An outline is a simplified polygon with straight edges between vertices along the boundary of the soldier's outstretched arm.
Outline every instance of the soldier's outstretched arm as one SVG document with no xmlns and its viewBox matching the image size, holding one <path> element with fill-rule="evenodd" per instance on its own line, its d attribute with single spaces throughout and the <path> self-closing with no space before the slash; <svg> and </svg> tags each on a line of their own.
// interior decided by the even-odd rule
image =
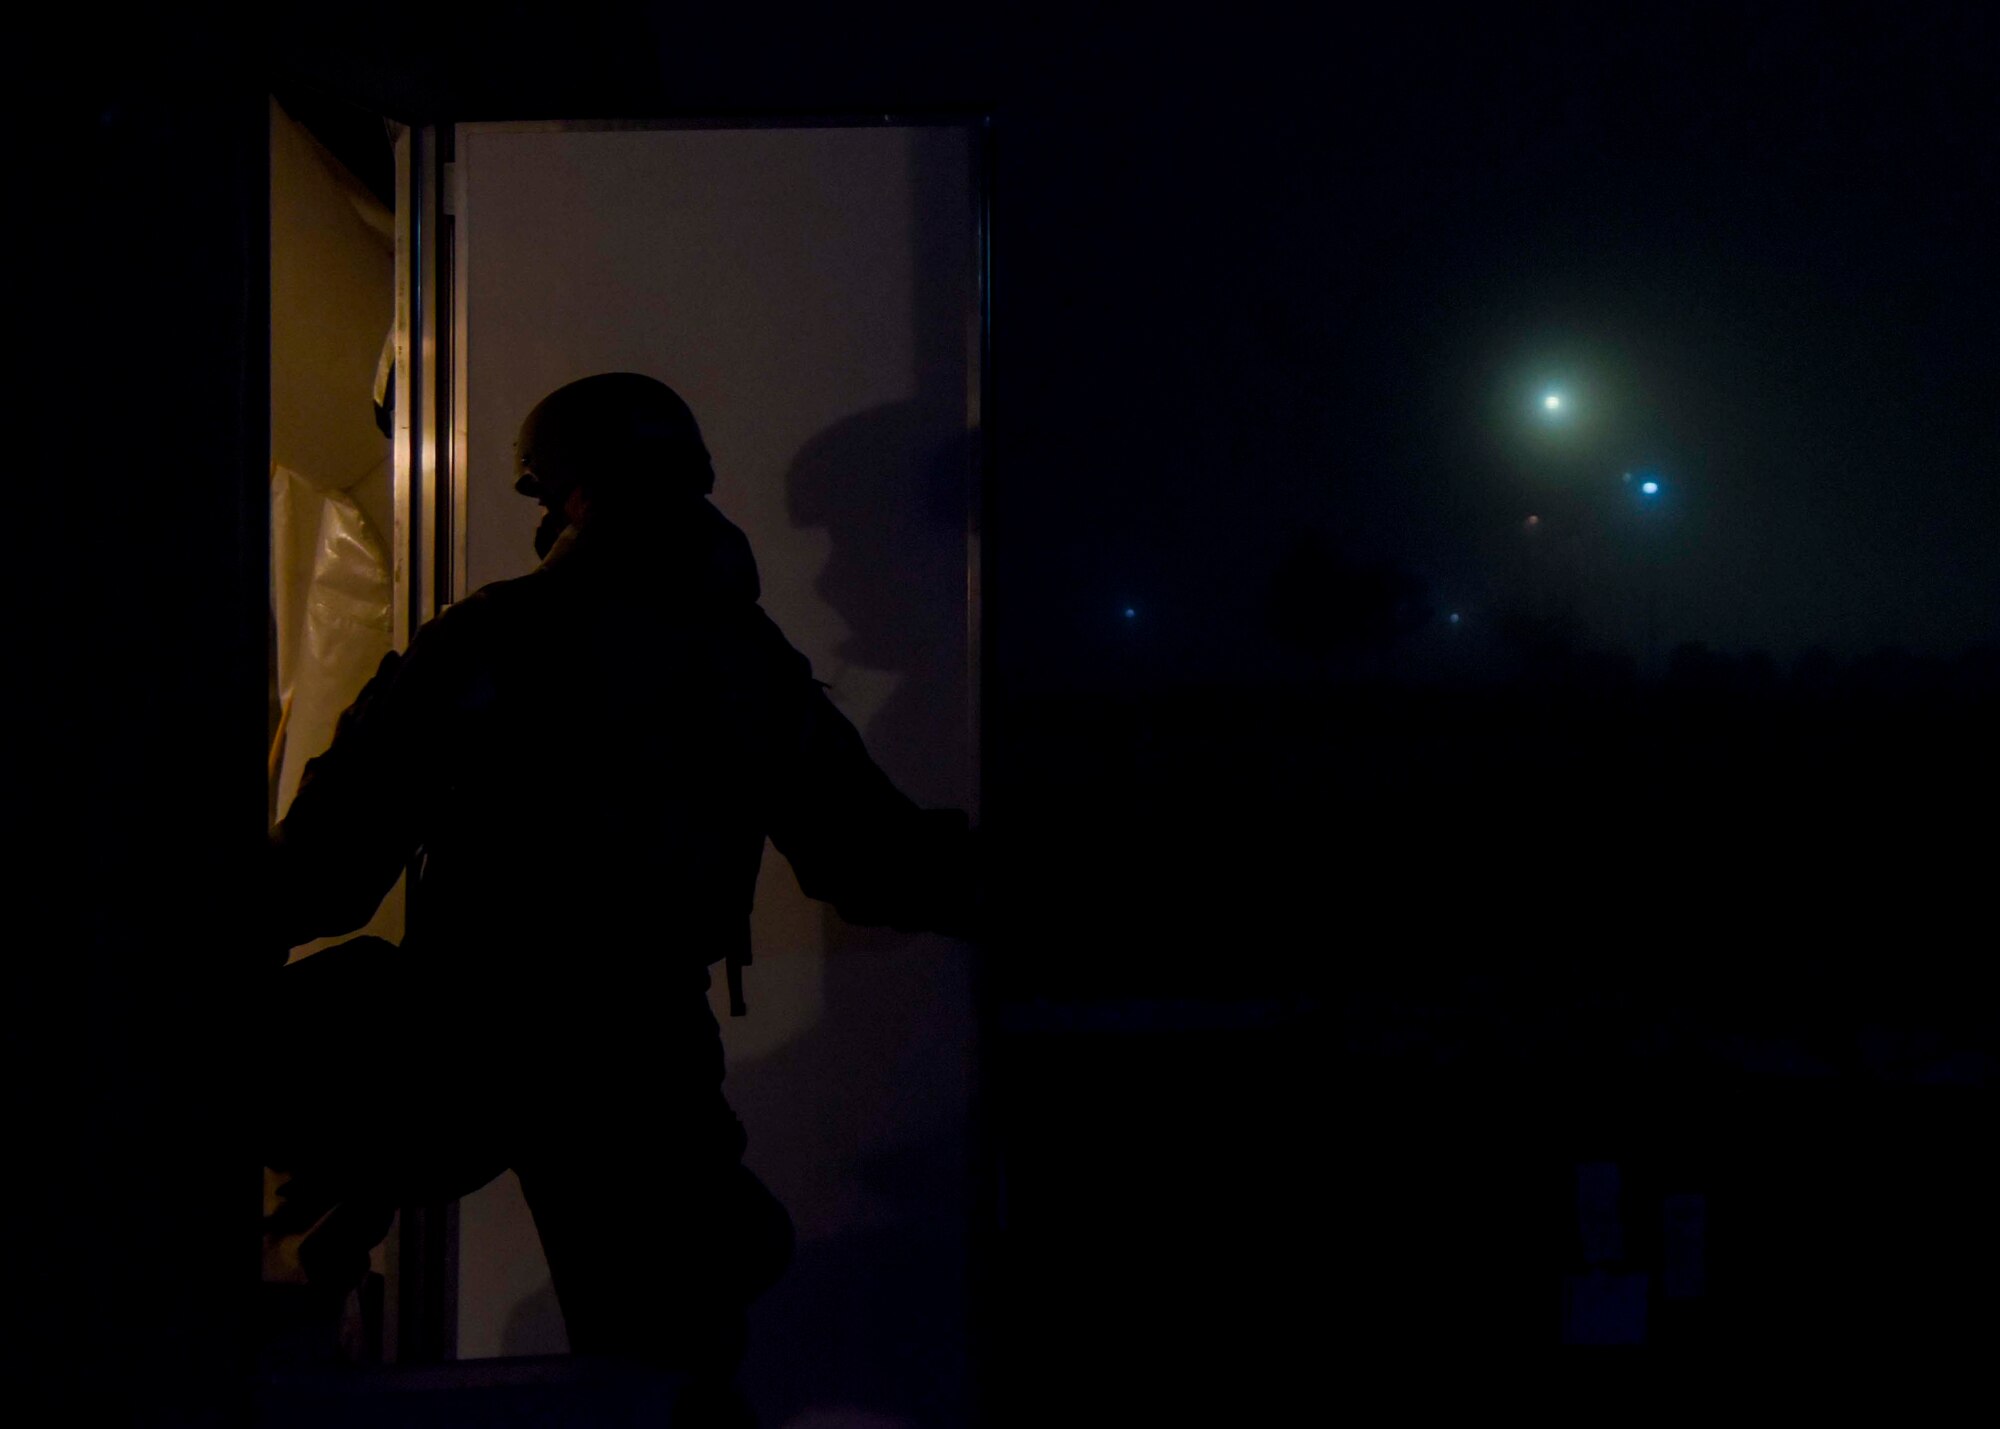
<svg viewBox="0 0 2000 1429">
<path fill-rule="evenodd" d="M 773 843 L 791 864 L 805 894 L 833 905 L 848 922 L 965 935 L 973 930 L 975 877 L 973 842 L 963 810 L 923 810 L 898 789 L 868 754 L 859 734 L 814 682 L 800 699 L 789 758 L 777 782 L 769 833 Z"/>
</svg>

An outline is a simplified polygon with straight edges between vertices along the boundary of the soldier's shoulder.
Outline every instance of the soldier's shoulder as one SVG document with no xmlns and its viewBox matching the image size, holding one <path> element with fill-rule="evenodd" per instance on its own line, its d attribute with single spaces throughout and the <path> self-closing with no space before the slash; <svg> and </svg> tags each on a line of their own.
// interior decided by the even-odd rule
<svg viewBox="0 0 2000 1429">
<path fill-rule="evenodd" d="M 794 647 L 776 622 L 760 604 L 750 603 L 741 610 L 743 627 L 758 656 L 773 672 L 789 680 L 813 681 L 812 667 L 809 658 Z"/>
<path fill-rule="evenodd" d="M 490 583 L 447 606 L 417 630 L 411 653 L 462 654 L 503 639 L 533 618 L 543 602 L 538 598 L 542 590 L 535 573 Z"/>
</svg>

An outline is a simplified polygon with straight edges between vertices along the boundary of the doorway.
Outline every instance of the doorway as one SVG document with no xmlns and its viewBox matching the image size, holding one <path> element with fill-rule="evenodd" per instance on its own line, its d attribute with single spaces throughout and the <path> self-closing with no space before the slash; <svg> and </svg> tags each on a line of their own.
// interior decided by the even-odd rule
<svg viewBox="0 0 2000 1429">
<path fill-rule="evenodd" d="M 986 327 L 983 125 L 876 119 L 804 123 L 470 123 L 399 131 L 388 306 L 393 334 L 369 378 L 388 405 L 383 492 L 370 496 L 385 558 L 371 588 L 387 591 L 379 637 L 400 647 L 422 621 L 486 583 L 532 570 L 537 508 L 514 493 L 513 435 L 529 408 L 550 390 L 596 371 L 638 371 L 667 381 L 693 407 L 716 466 L 715 505 L 749 537 L 761 570 L 764 608 L 809 660 L 884 770 L 922 805 L 978 809 L 979 557 Z M 715 995 L 730 1065 L 725 1091 L 750 1132 L 748 1162 L 791 1210 L 799 1256 L 788 1278 L 755 1307 L 744 1380 L 767 1423 L 841 1411 L 893 1422 L 962 1422 L 969 1417 L 970 1247 L 976 1197 L 971 1109 L 976 1042 L 972 949 L 952 940 L 849 927 L 802 895 L 781 857 L 767 852 L 756 901 L 745 1019 Z M 565 1354 L 568 1340 L 526 1205 L 511 1172 L 453 1206 L 405 1209 L 380 1267 L 403 1322 L 388 1335 L 412 1359 L 502 1360 Z M 450 1117 L 450 1093 L 430 1089 L 398 1114 Z M 607 1179 L 607 1203 L 643 1225 L 645 1212 Z M 649 1149 L 641 1137 L 618 1158 L 638 1183 Z"/>
<path fill-rule="evenodd" d="M 984 327 L 979 129 L 969 124 L 838 123 L 806 125 L 462 123 L 450 137 L 451 309 L 450 596 L 532 569 L 536 507 L 514 493 L 513 435 L 530 407 L 551 389 L 598 371 L 643 371 L 679 390 L 699 419 L 718 474 L 713 503 L 748 535 L 759 562 L 764 607 L 811 663 L 883 767 L 920 805 L 971 808 L 976 804 L 978 458 Z M 748 1017 L 734 1020 L 715 990 L 730 1065 L 725 1090 L 750 1131 L 748 1162 L 789 1207 L 799 1234 L 798 1262 L 756 1309 L 744 1378 L 769 1423 L 838 1407 L 932 1423 L 965 1418 L 974 1008 L 970 948 L 944 939 L 851 928 L 805 897 L 776 853 L 767 854 L 755 908 Z M 456 1352 L 463 1358 L 561 1353 L 567 1342 L 525 1204 L 510 1172 L 459 1206 Z"/>
</svg>

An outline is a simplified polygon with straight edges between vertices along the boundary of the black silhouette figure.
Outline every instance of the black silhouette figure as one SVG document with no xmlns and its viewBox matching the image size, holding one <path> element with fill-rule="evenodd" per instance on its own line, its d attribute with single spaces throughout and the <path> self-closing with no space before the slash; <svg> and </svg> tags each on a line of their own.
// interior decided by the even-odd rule
<svg viewBox="0 0 2000 1429">
<path fill-rule="evenodd" d="M 419 630 L 405 656 L 389 655 L 307 772 L 272 845 L 272 946 L 286 948 L 361 925 L 407 864 L 415 869 L 404 945 L 360 938 L 285 967 L 275 980 L 293 1068 L 268 1109 L 269 1165 L 291 1172 L 298 1221 L 332 1209 L 300 1254 L 309 1275 L 339 1286 L 358 1279 L 399 1201 L 459 1197 L 512 1167 L 535 1215 L 574 1352 L 635 1358 L 689 1375 L 690 1395 L 748 1416 L 730 1383 L 743 1348 L 746 1307 L 790 1262 L 791 1222 L 742 1162 L 746 1134 L 722 1096 L 723 1050 L 707 1000 L 711 964 L 727 964 L 733 1012 L 741 1014 L 754 886 L 766 835 L 793 865 L 802 888 L 857 923 L 963 933 L 972 908 L 971 838 L 962 812 L 920 810 L 893 786 L 758 603 L 759 581 L 747 539 L 706 501 L 714 475 L 693 414 L 663 383 L 625 372 L 585 378 L 547 397 L 518 436 L 519 490 L 543 505 L 536 572 L 487 586 Z M 461 1113 L 446 1124 L 399 1121 L 410 1077 L 424 1079 Z M 395 1066 L 401 1090 L 369 1083 Z"/>
</svg>

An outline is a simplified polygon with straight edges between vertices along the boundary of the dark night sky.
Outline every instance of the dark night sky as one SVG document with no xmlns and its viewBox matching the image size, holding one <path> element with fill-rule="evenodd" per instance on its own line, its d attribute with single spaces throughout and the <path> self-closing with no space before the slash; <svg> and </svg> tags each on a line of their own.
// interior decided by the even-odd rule
<svg viewBox="0 0 2000 1429">
<path fill-rule="evenodd" d="M 1143 223 L 1009 226 L 1004 187 L 997 207 L 1002 270 L 1075 285 L 1067 301 L 1152 355 L 1143 369 L 1021 329 L 995 336 L 1003 380 L 1105 396 L 1115 417 L 1077 421 L 1045 459 L 1076 470 L 1057 551 L 1112 628 L 1084 642 L 1086 662 L 1122 638 L 1186 673 L 1268 674 L 1283 664 L 1262 615 L 1271 569 L 1303 527 L 1323 527 L 1352 559 L 1407 562 L 1427 579 L 1437 611 L 1464 610 L 1458 642 L 1481 643 L 1532 580 L 1571 603 L 1584 642 L 1645 654 L 1645 582 L 1655 580 L 1656 652 L 1687 638 L 1789 658 L 1813 644 L 1853 656 L 1893 643 L 1946 655 L 2000 636 L 2000 369 L 1993 241 L 1996 37 L 1984 10 L 1932 8 L 1836 19 L 1810 9 L 1637 16 L 1618 8 L 1582 20 L 1536 9 L 1409 27 L 1099 39 L 1049 63 L 1070 98 L 1006 137 L 1074 212 L 1143 212 Z M 1561 430 L 1540 421 L 1533 405 L 1553 376 L 1577 403 Z M 1657 471 L 1663 499 L 1642 513 L 1620 472 Z M 1455 660 L 1436 628 L 1415 638 L 1432 659 Z M 1522 518 L 1543 514 L 1528 576 Z M 1113 633 L 1127 599 L 1143 618 Z"/>
<path fill-rule="evenodd" d="M 614 89 L 619 65 L 659 79 L 692 111 L 857 113 L 881 99 L 994 113 L 993 588 L 1020 640 L 1002 662 L 1030 683 L 1281 678 L 1301 669 L 1270 615 L 1273 576 L 1303 532 L 1320 529 L 1350 563 L 1399 563 L 1424 578 L 1434 610 L 1466 617 L 1410 636 L 1405 671 L 1493 668 L 1514 612 L 1568 612 L 1581 643 L 1658 659 L 1683 639 L 1790 659 L 1815 644 L 1854 657 L 1891 643 L 1941 655 L 2000 640 L 2000 315 L 1993 230 L 2000 40 L 1989 5 L 1400 5 L 1372 10 L 1241 5 L 1165 16 L 1025 2 L 1000 12 L 916 8 L 898 23 L 831 10 L 765 19 L 635 5 L 623 19 L 545 27 L 515 6 L 439 43 L 472 88 L 555 84 L 562 113 L 585 112 Z M 1550 428 L 1533 403 L 1553 375 L 1576 400 L 1575 422 Z M 1657 471 L 1663 499 L 1641 513 L 1619 474 Z"/>
</svg>

